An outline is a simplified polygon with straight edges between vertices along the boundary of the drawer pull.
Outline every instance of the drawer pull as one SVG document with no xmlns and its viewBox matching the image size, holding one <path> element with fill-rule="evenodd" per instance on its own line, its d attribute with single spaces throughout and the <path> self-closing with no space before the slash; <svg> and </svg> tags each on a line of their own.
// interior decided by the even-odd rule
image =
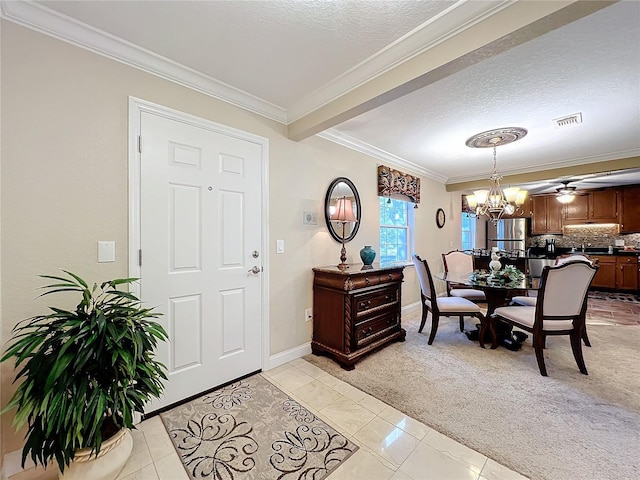
<svg viewBox="0 0 640 480">
<path fill-rule="evenodd" d="M 364 301 L 360 303 L 360 308 L 365 309 L 369 308 L 371 305 L 371 301 L 369 300 L 365 302 Z"/>
<path fill-rule="evenodd" d="M 388 278 L 389 280 L 393 280 L 393 276 L 392 274 L 388 274 Z"/>
<path fill-rule="evenodd" d="M 370 285 L 371 281 L 368 277 L 365 277 L 365 283 L 366 285 Z"/>
</svg>

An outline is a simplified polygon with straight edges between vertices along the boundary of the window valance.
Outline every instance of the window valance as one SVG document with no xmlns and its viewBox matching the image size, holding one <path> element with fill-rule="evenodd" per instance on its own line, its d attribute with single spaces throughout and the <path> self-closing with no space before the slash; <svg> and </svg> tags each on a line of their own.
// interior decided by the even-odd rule
<svg viewBox="0 0 640 480">
<path fill-rule="evenodd" d="M 417 205 L 420 201 L 420 178 L 395 170 L 381 164 L 378 168 L 378 195 L 388 197 L 394 194 L 406 196 L 412 202 Z"/>
</svg>

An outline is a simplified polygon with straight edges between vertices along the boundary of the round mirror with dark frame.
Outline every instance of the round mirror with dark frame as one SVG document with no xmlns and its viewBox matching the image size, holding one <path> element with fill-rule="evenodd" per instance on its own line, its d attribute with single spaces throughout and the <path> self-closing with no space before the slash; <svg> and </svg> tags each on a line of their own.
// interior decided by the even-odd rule
<svg viewBox="0 0 640 480">
<path fill-rule="evenodd" d="M 336 207 L 339 207 L 339 199 L 351 206 L 356 221 L 344 222 L 344 242 L 348 242 L 354 238 L 359 228 L 361 217 L 361 205 L 359 196 L 356 188 L 352 181 L 345 177 L 339 177 L 332 181 L 328 188 L 325 199 L 325 219 L 329 233 L 337 241 L 342 243 L 343 226 L 343 222 L 332 220 L 332 216 L 335 216 Z"/>
</svg>

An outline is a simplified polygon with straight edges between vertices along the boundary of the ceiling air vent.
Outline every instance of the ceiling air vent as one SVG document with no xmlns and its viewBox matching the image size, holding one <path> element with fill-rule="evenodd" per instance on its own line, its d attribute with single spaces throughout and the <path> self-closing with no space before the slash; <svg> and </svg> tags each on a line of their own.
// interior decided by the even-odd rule
<svg viewBox="0 0 640 480">
<path fill-rule="evenodd" d="M 571 115 L 552 120 L 556 128 L 564 127 L 583 123 L 582 122 L 582 113 L 577 113 Z"/>
</svg>

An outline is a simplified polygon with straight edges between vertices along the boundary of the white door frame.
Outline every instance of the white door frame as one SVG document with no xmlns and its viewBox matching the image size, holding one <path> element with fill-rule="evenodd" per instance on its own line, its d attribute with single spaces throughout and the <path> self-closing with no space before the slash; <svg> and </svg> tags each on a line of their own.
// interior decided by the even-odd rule
<svg viewBox="0 0 640 480">
<path fill-rule="evenodd" d="M 139 252 L 141 248 L 140 198 L 141 192 L 141 167 L 138 140 L 140 135 L 141 117 L 143 112 L 151 113 L 159 116 L 251 142 L 260 145 L 262 149 L 261 164 L 261 200 L 262 240 L 261 249 L 263 272 L 260 276 L 262 296 L 262 342 L 261 369 L 268 368 L 270 360 L 269 313 L 269 246 L 269 192 L 268 188 L 269 140 L 259 136 L 150 102 L 130 96 L 129 101 L 128 149 L 129 165 L 129 244 L 128 253 L 129 277 L 140 278 L 141 274 L 141 268 L 139 264 Z M 140 290 L 138 282 L 132 284 L 133 293 L 139 296 Z"/>
</svg>

